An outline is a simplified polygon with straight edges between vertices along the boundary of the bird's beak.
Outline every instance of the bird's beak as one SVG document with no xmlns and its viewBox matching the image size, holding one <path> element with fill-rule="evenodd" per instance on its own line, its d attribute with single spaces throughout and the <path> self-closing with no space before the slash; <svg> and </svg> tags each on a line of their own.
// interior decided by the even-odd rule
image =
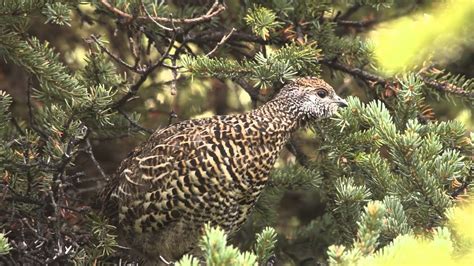
<svg viewBox="0 0 474 266">
<path fill-rule="evenodd" d="M 344 99 L 338 96 L 337 97 L 335 101 L 339 107 L 347 107 L 348 105 L 347 101 Z"/>
</svg>

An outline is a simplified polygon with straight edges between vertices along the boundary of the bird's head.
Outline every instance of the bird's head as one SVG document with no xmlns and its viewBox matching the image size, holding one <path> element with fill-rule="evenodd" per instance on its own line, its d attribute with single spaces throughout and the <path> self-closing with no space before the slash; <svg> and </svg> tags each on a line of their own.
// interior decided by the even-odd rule
<svg viewBox="0 0 474 266">
<path fill-rule="evenodd" d="M 296 79 L 285 85 L 278 94 L 275 99 L 286 102 L 287 110 L 303 122 L 308 122 L 331 117 L 339 107 L 347 107 L 347 102 L 336 94 L 333 88 L 323 80 L 315 77 L 305 77 Z"/>
</svg>

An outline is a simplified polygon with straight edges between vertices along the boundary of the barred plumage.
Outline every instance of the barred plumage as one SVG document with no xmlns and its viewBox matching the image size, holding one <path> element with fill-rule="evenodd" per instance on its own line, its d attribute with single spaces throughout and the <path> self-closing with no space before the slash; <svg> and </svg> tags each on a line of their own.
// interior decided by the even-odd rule
<svg viewBox="0 0 474 266">
<path fill-rule="evenodd" d="M 266 183 L 270 172 L 281 150 L 293 131 L 311 121 L 329 117 L 336 111 L 338 106 L 345 106 L 346 102 L 335 94 L 333 89 L 322 80 L 310 77 L 298 79 L 286 85 L 274 99 L 254 110 L 247 113 L 184 121 L 157 131 L 144 143 L 133 151 L 129 157 L 123 161 L 115 177 L 104 190 L 109 206 L 114 206 L 111 213 L 118 213 L 118 224 L 122 240 L 142 257 L 149 261 L 157 260 L 161 256 L 174 261 L 195 247 L 205 223 L 221 226 L 228 233 L 235 232 L 245 220 Z"/>
</svg>

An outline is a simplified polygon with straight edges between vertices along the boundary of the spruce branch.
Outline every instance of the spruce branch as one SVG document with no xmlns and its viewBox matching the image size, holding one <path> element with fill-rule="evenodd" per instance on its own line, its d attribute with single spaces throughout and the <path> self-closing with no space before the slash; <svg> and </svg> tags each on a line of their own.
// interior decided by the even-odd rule
<svg viewBox="0 0 474 266">
<path fill-rule="evenodd" d="M 253 32 L 264 40 L 268 40 L 270 32 L 274 31 L 282 25 L 282 23 L 277 21 L 276 22 L 277 16 L 274 11 L 264 7 L 255 7 L 248 10 L 246 15 L 244 19 L 249 26 L 251 27 Z"/>
<path fill-rule="evenodd" d="M 441 92 L 454 94 L 457 95 L 465 97 L 470 101 L 472 102 L 474 99 L 474 91 L 467 91 L 464 89 L 454 84 L 446 82 L 447 81 L 438 81 L 434 79 L 432 79 L 422 75 L 422 78 L 425 84 L 431 88 L 435 89 Z"/>
<path fill-rule="evenodd" d="M 13 100 L 11 96 L 6 92 L 2 90 L 0 90 L 0 121 L 8 121 L 12 119 L 12 118 L 11 114 L 9 110 L 10 106 L 11 105 Z M 5 123 L 1 123 L 0 126 L 0 131 L 1 133 L 5 132 L 7 128 L 7 124 Z"/>
<path fill-rule="evenodd" d="M 70 11 L 71 13 L 71 7 L 67 4 L 65 4 L 57 2 L 58 3 L 46 3 L 45 7 L 43 8 L 42 12 L 47 18 L 46 23 L 52 22 L 53 23 L 59 25 L 64 25 L 71 26 L 70 21 L 71 23 Z"/>
<path fill-rule="evenodd" d="M 37 94 L 42 99 L 46 99 L 51 97 L 64 103 L 64 100 L 73 102 L 77 102 L 84 98 L 87 89 L 75 78 L 69 74 L 66 68 L 58 59 L 58 55 L 49 47 L 48 43 L 42 43 L 34 37 L 30 39 L 24 40 L 15 32 L 1 30 L 0 37 L 0 47 L 4 51 L 3 55 L 15 63 L 25 68 L 30 73 L 36 76 L 39 80 L 43 90 Z M 76 101 L 71 101 L 73 97 Z"/>
<path fill-rule="evenodd" d="M 198 266 L 200 265 L 199 260 L 188 254 L 186 254 L 174 265 L 179 266 Z"/>
<path fill-rule="evenodd" d="M 349 74 L 355 77 L 367 82 L 372 85 L 381 84 L 379 85 L 390 86 L 394 84 L 394 83 L 388 79 L 373 73 L 364 70 L 359 68 L 344 64 L 336 60 L 323 59 L 319 61 L 325 65 L 333 69 L 341 71 Z M 420 75 L 424 83 L 429 87 L 445 93 L 448 93 L 466 97 L 469 99 L 474 99 L 474 92 L 467 90 L 461 87 L 447 81 L 438 81 L 434 78 L 430 78 L 422 72 L 418 75 Z M 467 86 L 471 86 L 469 82 Z"/>
<path fill-rule="evenodd" d="M 207 224 L 204 229 L 205 232 L 200 242 L 200 246 L 203 252 L 205 259 L 206 265 L 212 266 L 227 265 L 243 265 L 247 266 L 256 265 L 257 261 L 257 257 L 254 253 L 246 252 L 241 253 L 238 249 L 230 245 L 227 245 L 227 236 L 223 230 L 219 228 L 214 228 Z"/>
<path fill-rule="evenodd" d="M 386 211 L 385 207 L 382 202 L 376 201 L 370 201 L 364 209 L 364 213 L 361 217 L 361 219 L 358 223 L 358 231 L 357 236 L 358 238 L 354 246 L 361 250 L 363 255 L 367 255 L 373 253 L 377 247 L 379 238 L 383 223 L 383 217 Z"/>
<path fill-rule="evenodd" d="M 4 256 L 8 254 L 12 248 L 8 241 L 8 239 L 5 234 L 1 233 L 0 234 L 0 256 Z"/>
</svg>

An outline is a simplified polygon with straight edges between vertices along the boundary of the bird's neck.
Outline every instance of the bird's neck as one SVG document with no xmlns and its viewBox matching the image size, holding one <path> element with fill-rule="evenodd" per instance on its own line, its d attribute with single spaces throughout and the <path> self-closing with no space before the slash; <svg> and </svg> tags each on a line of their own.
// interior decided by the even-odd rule
<svg viewBox="0 0 474 266">
<path fill-rule="evenodd" d="M 277 98 L 268 102 L 256 109 L 251 112 L 251 114 L 267 122 L 273 126 L 271 127 L 279 131 L 289 133 L 291 134 L 293 132 L 304 125 L 303 120 L 299 117 L 294 109 L 296 105 L 292 99 Z"/>
<path fill-rule="evenodd" d="M 288 105 L 289 103 L 277 98 L 244 115 L 247 116 L 245 120 L 249 122 L 247 134 L 248 148 L 252 150 L 252 154 L 255 154 L 254 162 L 249 162 L 248 172 L 251 173 L 255 172 L 255 174 L 249 174 L 245 176 L 244 183 L 248 186 L 245 195 L 249 196 L 252 201 L 256 199 L 267 182 L 269 174 L 275 163 L 282 149 L 289 139 L 292 133 L 300 127 L 298 117 L 294 115 Z M 258 168 L 250 167 L 255 162 L 259 162 Z"/>
</svg>

